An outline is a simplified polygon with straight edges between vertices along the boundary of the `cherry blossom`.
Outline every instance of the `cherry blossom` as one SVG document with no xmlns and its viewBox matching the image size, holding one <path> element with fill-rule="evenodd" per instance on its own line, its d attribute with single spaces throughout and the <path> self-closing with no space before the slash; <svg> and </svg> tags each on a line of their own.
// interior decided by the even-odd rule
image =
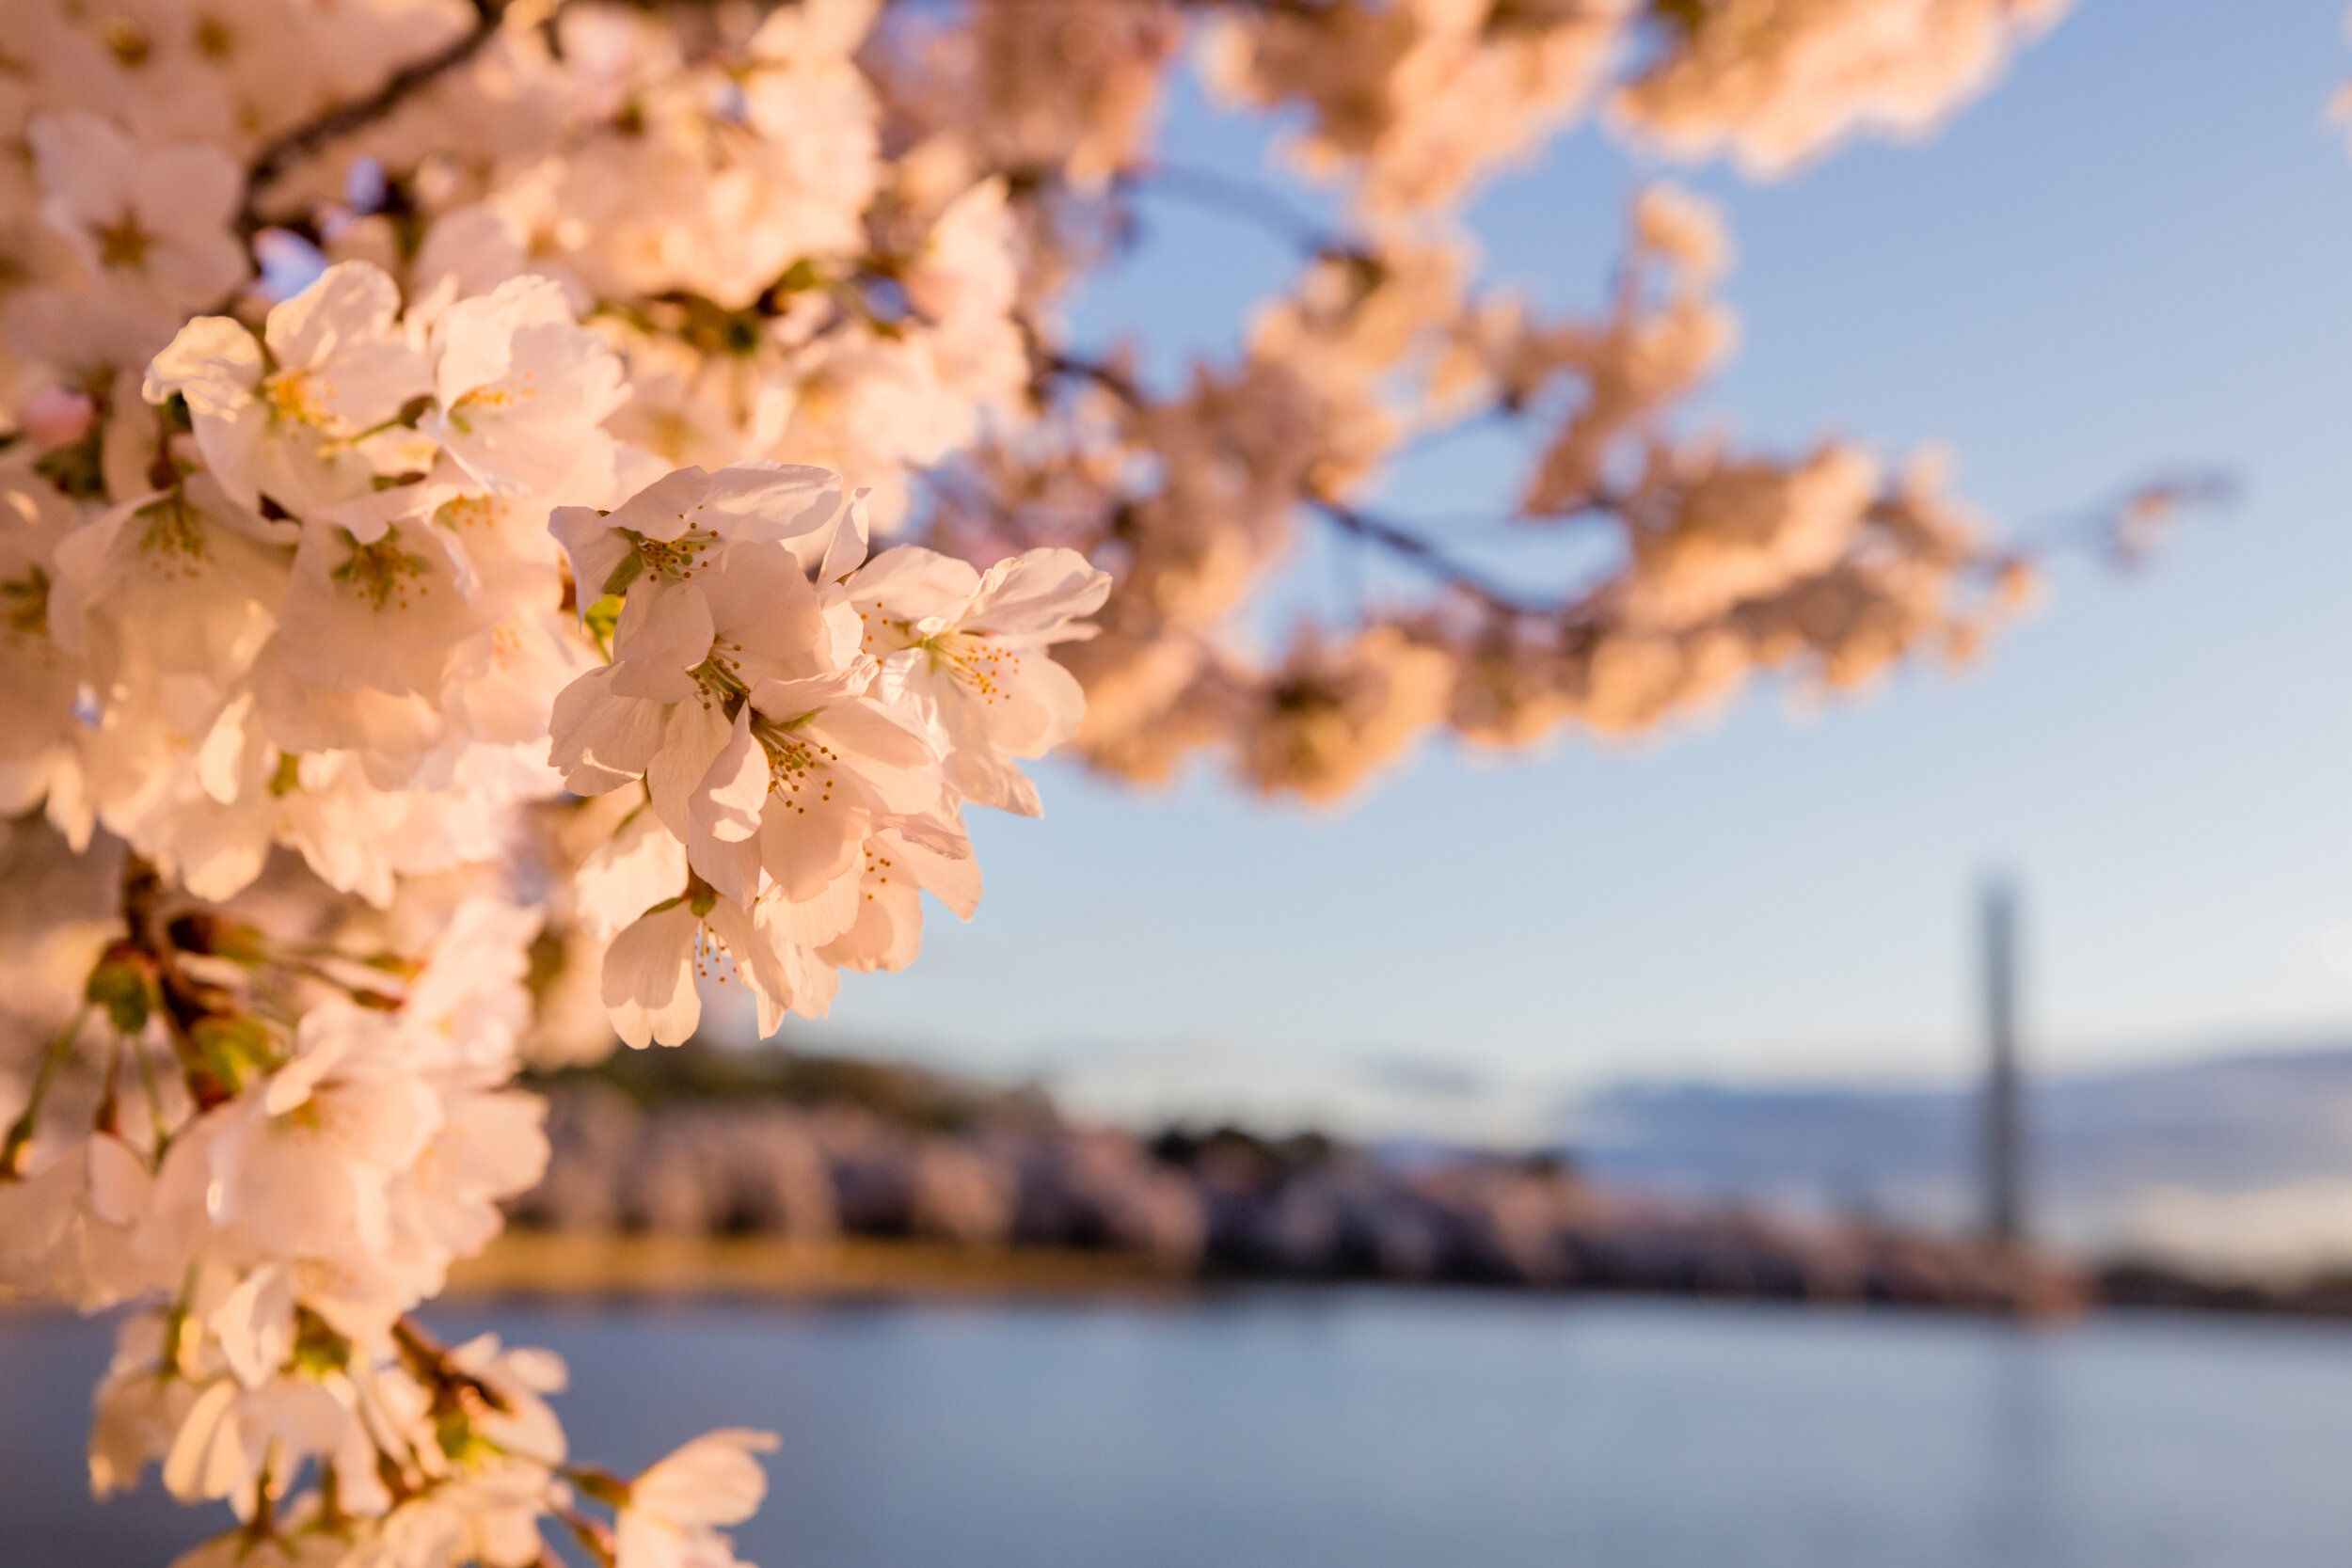
<svg viewBox="0 0 2352 1568">
<path fill-rule="evenodd" d="M 149 369 L 143 392 L 150 403 L 184 398 L 206 467 L 227 494 L 250 511 L 262 494 L 299 516 L 366 494 L 377 470 L 361 445 L 363 438 L 391 424 L 406 403 L 432 390 L 425 360 L 395 325 L 400 307 L 399 292 L 388 275 L 362 262 L 330 267 L 309 290 L 271 309 L 261 342 L 228 317 L 202 317 L 189 324 Z"/>
<path fill-rule="evenodd" d="M 730 1544 L 714 1527 L 739 1523 L 755 1513 L 766 1492 L 766 1477 L 755 1455 L 776 1449 L 775 1434 L 743 1429 L 727 1429 L 705 1434 L 656 1463 L 631 1481 L 618 1517 L 614 1568 L 725 1568 L 735 1562 Z"/>
<path fill-rule="evenodd" d="M 984 576 L 961 561 L 908 546 L 882 554 L 848 578 L 844 589 L 865 621 L 863 649 L 881 659 L 886 688 L 906 693 L 928 721 L 948 761 L 946 781 L 967 800 L 1036 816 L 1041 809 L 1035 790 L 1009 759 L 1039 757 L 1075 736 L 1086 705 L 1083 691 L 1069 672 L 1041 652 L 1051 644 L 1094 635 L 1082 618 L 1099 610 L 1110 591 L 1110 578 L 1072 549 L 1036 549 L 995 565 Z"/>
<path fill-rule="evenodd" d="M 97 113 L 78 109 L 31 118 L 25 128 L 43 198 L 40 217 L 72 245 L 87 282 L 129 293 L 165 311 L 183 311 L 218 302 L 246 278 L 247 264 L 228 227 L 241 181 L 237 163 L 222 147 L 199 142 L 142 146 Z"/>
</svg>

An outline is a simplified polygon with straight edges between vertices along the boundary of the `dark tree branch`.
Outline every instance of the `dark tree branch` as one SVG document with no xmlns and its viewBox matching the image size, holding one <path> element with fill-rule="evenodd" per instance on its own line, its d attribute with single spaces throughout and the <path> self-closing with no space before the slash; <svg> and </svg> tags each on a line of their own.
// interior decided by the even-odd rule
<svg viewBox="0 0 2352 1568">
<path fill-rule="evenodd" d="M 1454 558 L 1445 549 L 1406 526 L 1319 494 L 1300 493 L 1297 501 L 1344 533 L 1391 552 L 1431 578 L 1463 592 L 1496 613 L 1521 619 L 1555 617 L 1565 613 L 1562 608 L 1524 598 Z M 1134 410 L 1151 406 L 1150 397 L 1126 372 L 1108 363 L 1049 351 L 1041 355 L 1040 375 L 1082 380 L 1101 387 Z"/>
<path fill-rule="evenodd" d="M 1104 388 L 1131 409 L 1140 411 L 1150 408 L 1152 400 L 1130 375 L 1109 363 L 1068 355 L 1040 344 L 1033 330 L 1028 333 L 1038 363 L 1038 373 L 1041 381 L 1057 378 L 1089 382 Z"/>
<path fill-rule="evenodd" d="M 236 222 L 238 232 L 248 239 L 265 225 L 259 209 L 263 192 L 293 166 L 335 141 L 383 119 L 421 89 L 471 60 L 497 33 L 508 0 L 473 0 L 475 25 L 443 48 L 393 72 L 373 94 L 336 106 L 280 135 L 262 148 L 248 166 Z"/>
<path fill-rule="evenodd" d="M 2111 565 L 2127 569 L 2143 564 L 2166 532 L 2187 513 L 2222 511 L 2233 506 L 2240 493 L 2236 476 L 2219 468 L 2188 468 L 2155 476 L 2103 502 L 2031 525 L 2022 531 L 2017 545 L 2031 553 L 2052 553 L 2075 547 L 2104 555 Z"/>
<path fill-rule="evenodd" d="M 1554 618 L 1564 613 L 1562 607 L 1524 598 L 1452 557 L 1445 549 L 1400 524 L 1322 496 L 1302 496 L 1302 503 L 1345 534 L 1377 546 L 1400 558 L 1438 582 L 1465 593 L 1488 610 L 1517 619 Z"/>
<path fill-rule="evenodd" d="M 2152 479 L 2109 500 L 2026 530 L 2013 547 L 1990 563 L 1995 567 L 2014 559 L 2079 550 L 2100 554 L 2115 566 L 2130 569 L 2145 560 L 2168 528 L 2185 513 L 2229 506 L 2238 494 L 2234 477 L 2220 469 L 2187 469 Z M 1377 546 L 1439 584 L 1459 591 L 1500 617 L 1522 622 L 1549 621 L 1567 632 L 1579 614 L 1576 603 L 1547 603 L 1522 595 L 1460 561 L 1417 528 L 1317 494 L 1301 493 L 1299 503 L 1348 536 Z M 1150 408 L 1152 399 L 1130 374 L 1115 365 L 1048 349 L 1031 341 L 1041 381 L 1061 377 L 1098 385 L 1134 410 Z M 1550 522 L 1626 514 L 1631 503 L 1626 496 L 1603 489 L 1587 497 Z"/>
<path fill-rule="evenodd" d="M 1311 258 L 1332 256 L 1368 258 L 1362 247 L 1345 243 L 1329 228 L 1266 187 L 1209 169 L 1155 162 L 1122 170 L 1115 177 L 1115 188 L 1127 195 L 1156 195 L 1248 221 Z"/>
</svg>

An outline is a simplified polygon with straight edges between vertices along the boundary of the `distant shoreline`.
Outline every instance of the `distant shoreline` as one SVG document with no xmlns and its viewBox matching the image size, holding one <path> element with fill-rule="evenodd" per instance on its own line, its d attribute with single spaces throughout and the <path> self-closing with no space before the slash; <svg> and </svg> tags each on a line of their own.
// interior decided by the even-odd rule
<svg viewBox="0 0 2352 1568">
<path fill-rule="evenodd" d="M 801 1301 L 813 1300 L 1178 1301 L 1237 1285 L 1274 1284 L 1305 1289 L 1342 1284 L 1384 1284 L 1398 1291 L 1426 1288 L 1414 1282 L 1347 1277 L 1325 1280 L 1194 1272 L 1129 1252 L 1033 1245 L 964 1245 L 920 1239 L 850 1237 L 812 1242 L 758 1235 L 711 1237 L 629 1233 L 582 1234 L 516 1228 L 501 1235 L 484 1254 L 453 1266 L 446 1296 L 457 1302 L 509 1298 Z M 1975 1316 L 2059 1318 L 2103 1309 L 2352 1322 L 2352 1295 L 2340 1281 L 2292 1289 L 2215 1284 L 2128 1265 L 2088 1276 L 2085 1296 L 2038 1311 L 1989 1308 L 1981 1303 L 1928 1300 L 1869 1301 L 1844 1295 L 1800 1296 L 1708 1287 L 1681 1290 L 1607 1283 L 1534 1288 L 1496 1284 L 1470 1287 L 1559 1296 L 1769 1302 L 1779 1306 L 1953 1312 Z"/>
<path fill-rule="evenodd" d="M 1132 1253 L 1045 1247 L 981 1247 L 926 1241 L 849 1237 L 816 1242 L 762 1236 L 713 1237 L 644 1234 L 576 1234 L 517 1229 L 502 1233 L 484 1254 L 453 1266 L 446 1296 L 522 1295 L 794 1298 L 816 1297 L 1051 1297 L 1183 1294 L 1198 1284 L 1194 1277 Z"/>
<path fill-rule="evenodd" d="M 1685 1298 L 1827 1307 L 1897 1307 L 2019 1318 L 2070 1317 L 2083 1305 L 2079 1296 L 2062 1294 L 2022 1308 L 1959 1300 L 1867 1301 L 1850 1295 L 1796 1295 L 1699 1283 L 1689 1289 L 1646 1288 L 1613 1282 L 1547 1286 L 1466 1281 L 1411 1281 L 1365 1276 L 1289 1276 L 1186 1269 L 1132 1252 L 1034 1245 L 962 1245 L 922 1239 L 846 1237 L 817 1241 L 755 1235 L 714 1237 L 641 1233 L 574 1233 L 511 1228 L 483 1254 L 454 1265 L 444 1298 L 460 1300 L 500 1297 L 785 1300 L 1047 1300 L 1140 1299 L 1174 1301 L 1236 1286 L 1279 1285 L 1295 1289 L 1374 1284 L 1403 1291 L 1446 1285 L 1552 1296 Z"/>
<path fill-rule="evenodd" d="M 1896 1305 L 2026 1318 L 2060 1317 L 2094 1305 L 2352 1317 L 2352 1275 L 2297 1280 L 2232 1278 L 2155 1257 L 2086 1261 L 1856 1213 L 1811 1220 L 1727 1198 L 1685 1197 L 1590 1175 L 1570 1151 L 1365 1148 L 1310 1132 L 1273 1138 L 1238 1127 L 1168 1128 L 1154 1136 L 1070 1120 L 1043 1095 L 866 1059 L 690 1046 L 544 1075 L 550 1156 L 541 1183 L 510 1208 L 513 1230 L 452 1281 L 461 1292 L 556 1295 L 950 1296 L 1160 1294 L 1249 1282 L 1447 1284 L 1543 1291 Z M 1795 1126 L 1776 1145 L 1817 1142 Z"/>
</svg>

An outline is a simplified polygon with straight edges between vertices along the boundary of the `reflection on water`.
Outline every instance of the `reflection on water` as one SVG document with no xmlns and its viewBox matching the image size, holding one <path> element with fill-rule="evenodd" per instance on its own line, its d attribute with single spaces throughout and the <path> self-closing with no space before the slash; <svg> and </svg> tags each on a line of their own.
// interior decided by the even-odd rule
<svg viewBox="0 0 2352 1568">
<path fill-rule="evenodd" d="M 2309 1325 L 2140 1318 L 2042 1331 L 1958 1319 L 1442 1293 L 1252 1291 L 1185 1306 L 518 1306 L 436 1314 L 445 1334 L 490 1330 L 562 1351 L 576 1369 L 564 1411 L 583 1453 L 630 1468 L 707 1426 L 766 1423 L 786 1433 L 771 1505 L 741 1539 L 763 1568 L 1455 1568 L 1735 1564 L 1750 1568 L 2178 1568 L 2337 1564 L 2352 1528 L 2352 1331 Z M 9 1568 L 165 1563 L 189 1523 L 152 1491 L 100 1510 L 82 1499 L 75 1459 L 56 1434 L 79 1432 L 106 1330 L 56 1318 L 0 1315 L 0 1518 Z"/>
</svg>

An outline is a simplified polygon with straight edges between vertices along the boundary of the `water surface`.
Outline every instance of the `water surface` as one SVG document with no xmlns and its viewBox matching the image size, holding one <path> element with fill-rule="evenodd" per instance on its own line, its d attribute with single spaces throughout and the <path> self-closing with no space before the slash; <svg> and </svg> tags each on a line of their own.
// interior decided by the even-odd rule
<svg viewBox="0 0 2352 1568">
<path fill-rule="evenodd" d="M 489 1330 L 561 1351 L 575 1370 L 564 1408 L 581 1453 L 629 1469 L 712 1425 L 764 1424 L 784 1433 L 770 1508 L 741 1535 L 744 1555 L 768 1568 L 2237 1568 L 2342 1564 L 2352 1529 L 2352 1332 L 2329 1326 L 2149 1316 L 2043 1330 L 1946 1317 L 1438 1292 L 1263 1291 L 1180 1305 L 514 1305 L 433 1313 L 446 1335 Z M 194 1532 L 156 1487 L 101 1508 L 87 1501 L 74 1451 L 107 1329 L 51 1316 L 0 1314 L 0 1559 L 11 1568 L 161 1564 Z"/>
</svg>

